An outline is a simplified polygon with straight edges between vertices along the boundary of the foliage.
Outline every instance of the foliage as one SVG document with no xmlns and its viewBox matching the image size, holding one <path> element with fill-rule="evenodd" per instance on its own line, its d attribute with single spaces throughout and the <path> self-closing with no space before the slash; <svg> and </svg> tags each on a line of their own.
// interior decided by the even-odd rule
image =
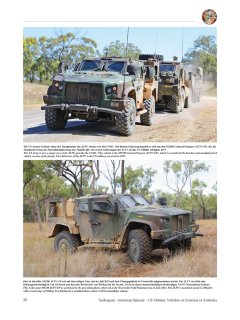
<svg viewBox="0 0 240 320">
<path fill-rule="evenodd" d="M 138 57 L 141 52 L 139 48 L 132 43 L 128 43 L 127 52 L 127 57 L 126 54 L 126 44 L 117 40 L 114 42 L 112 42 L 104 48 L 103 52 L 103 56 L 108 56 L 125 57 L 125 56 L 130 59 L 138 59 Z"/>
<path fill-rule="evenodd" d="M 139 193 L 145 196 L 149 196 L 149 190 L 152 184 L 154 175 L 158 172 L 157 171 L 150 168 L 145 169 L 141 166 L 134 170 L 131 166 L 127 166 L 125 169 L 125 184 L 126 190 L 129 190 L 131 194 L 132 193 Z M 118 180 L 120 184 L 121 179 L 119 178 Z"/>
<path fill-rule="evenodd" d="M 40 83 L 44 81 L 50 81 L 57 72 L 57 68 L 60 61 L 64 61 L 67 65 L 71 66 L 79 62 L 83 57 L 94 56 L 98 56 L 97 43 L 93 39 L 82 36 L 83 37 L 77 35 L 79 34 L 70 32 L 66 33 L 59 32 L 53 37 L 48 38 L 43 36 L 38 39 L 33 37 L 27 37 L 23 39 L 23 57 L 24 79 L 31 82 L 35 80 L 39 81 Z"/>
<path fill-rule="evenodd" d="M 181 200 L 183 195 L 184 189 L 189 181 L 191 185 L 191 176 L 196 173 L 199 172 L 204 171 L 208 171 L 208 167 L 206 166 L 204 162 L 200 162 L 196 160 L 175 161 L 169 160 L 164 162 L 164 166 L 163 169 L 165 173 L 166 183 L 169 188 L 176 193 L 176 200 L 174 204 L 176 207 L 181 206 Z M 175 178 L 175 182 L 174 185 L 169 183 L 169 176 L 171 175 Z"/>
<path fill-rule="evenodd" d="M 214 36 L 200 36 L 194 41 L 193 48 L 189 49 L 187 53 L 185 55 L 184 62 L 187 63 L 198 66 L 202 67 L 205 75 L 207 74 L 210 78 L 210 79 L 214 81 L 214 82 L 216 86 L 217 78 L 217 47 L 216 40 Z"/>
</svg>

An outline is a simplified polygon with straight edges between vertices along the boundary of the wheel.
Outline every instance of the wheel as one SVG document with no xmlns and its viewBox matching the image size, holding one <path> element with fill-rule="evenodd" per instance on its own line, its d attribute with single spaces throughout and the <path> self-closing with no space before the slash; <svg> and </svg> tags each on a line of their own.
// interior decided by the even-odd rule
<svg viewBox="0 0 240 320">
<path fill-rule="evenodd" d="M 155 101 L 154 97 L 151 97 L 151 98 L 144 101 L 144 106 L 147 111 L 146 113 L 140 115 L 140 120 L 141 124 L 148 126 L 151 126 L 153 122 L 153 113 L 155 113 Z"/>
<path fill-rule="evenodd" d="M 65 128 L 67 121 L 67 119 L 64 119 L 64 111 L 57 109 L 48 109 L 46 110 L 45 111 L 45 121 L 48 128 L 48 129 L 53 130 L 60 130 Z"/>
<path fill-rule="evenodd" d="M 135 103 L 134 99 L 130 98 L 128 98 L 128 107 L 123 110 L 121 114 L 116 116 L 116 129 L 119 134 L 125 136 L 129 136 L 133 134 L 135 128 L 136 110 Z"/>
<path fill-rule="evenodd" d="M 179 104 L 179 100 L 177 96 L 171 96 L 169 100 L 169 102 L 168 106 L 171 112 L 174 113 L 179 113 L 181 110 L 181 106 Z"/>
<path fill-rule="evenodd" d="M 143 262 L 149 260 L 151 256 L 152 249 L 150 240 L 147 234 L 144 230 L 139 229 L 135 229 L 135 230 L 130 231 L 128 239 L 128 255 L 130 259 L 134 262 Z"/>
<path fill-rule="evenodd" d="M 191 97 L 189 96 L 185 98 L 184 108 L 189 108 L 191 105 Z"/>
<path fill-rule="evenodd" d="M 77 235 L 73 235 L 71 234 L 67 231 L 62 231 L 56 235 L 54 242 L 54 248 L 56 252 L 59 252 L 63 250 L 67 249 L 68 252 L 73 253 L 75 252 L 80 245 L 80 237 Z"/>
</svg>

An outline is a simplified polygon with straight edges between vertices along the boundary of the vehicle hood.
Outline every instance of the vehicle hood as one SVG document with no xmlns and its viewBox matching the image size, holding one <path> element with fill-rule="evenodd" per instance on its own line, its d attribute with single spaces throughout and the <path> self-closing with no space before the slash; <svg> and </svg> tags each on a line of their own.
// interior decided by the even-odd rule
<svg viewBox="0 0 240 320">
<path fill-rule="evenodd" d="M 185 210 L 173 207 L 159 207 L 153 206 L 145 207 L 141 207 L 137 206 L 139 207 L 130 208 L 128 209 L 129 213 L 129 214 L 134 213 L 141 215 L 150 216 L 160 216 L 162 217 L 179 215 L 188 214 L 191 212 Z"/>
<path fill-rule="evenodd" d="M 101 83 L 114 84 L 123 83 L 124 81 L 124 77 L 123 75 L 116 72 L 110 72 L 98 71 L 100 72 L 94 71 L 83 71 L 76 73 L 59 75 L 54 78 L 58 80 L 58 81 L 71 82 L 75 82 L 79 83 L 80 82 L 84 83 L 88 82 L 95 83 Z M 132 80 L 132 76 L 125 76 L 125 82 L 128 82 Z"/>
</svg>

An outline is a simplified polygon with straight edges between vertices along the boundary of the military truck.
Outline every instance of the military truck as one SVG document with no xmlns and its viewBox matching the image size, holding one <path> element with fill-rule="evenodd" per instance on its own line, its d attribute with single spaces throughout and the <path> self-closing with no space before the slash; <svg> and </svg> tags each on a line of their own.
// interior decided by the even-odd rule
<svg viewBox="0 0 240 320">
<path fill-rule="evenodd" d="M 143 62 L 116 57 L 107 57 L 105 58 L 92 58 L 84 59 L 75 67 L 73 71 L 66 71 L 63 64 L 60 64 L 58 73 L 53 79 L 52 84 L 48 89 L 47 94 L 43 98 L 45 105 L 40 108 L 45 111 L 45 120 L 47 127 L 51 130 L 59 130 L 64 129 L 69 119 L 80 119 L 88 121 L 96 121 L 99 119 L 110 119 L 115 123 L 117 132 L 121 135 L 126 136 L 133 134 L 135 127 L 135 120 L 137 115 L 140 115 L 141 124 L 149 126 L 152 125 L 152 117 L 155 110 L 155 101 L 157 98 L 157 92 L 151 86 L 150 90 L 145 90 L 145 84 L 153 82 L 154 79 L 151 65 L 145 66 Z"/>
<path fill-rule="evenodd" d="M 184 66 L 185 69 L 188 76 L 185 82 L 188 87 L 190 91 L 190 96 L 191 102 L 195 103 L 200 101 L 201 96 L 202 92 L 203 78 L 203 69 L 200 67 L 188 66 Z"/>
<path fill-rule="evenodd" d="M 79 197 L 73 200 L 63 201 L 52 201 L 50 213 L 48 220 L 50 225 L 49 238 L 54 237 L 54 247 L 57 252 L 63 249 L 68 250 L 72 253 L 81 248 L 99 248 L 115 250 L 127 250 L 129 258 L 134 262 L 143 262 L 150 259 L 153 250 L 160 248 L 167 248 L 173 253 L 180 249 L 190 249 L 191 245 L 191 239 L 203 235 L 197 232 L 199 226 L 195 221 L 192 213 L 178 208 L 168 207 L 165 201 L 161 201 L 161 205 L 151 205 L 141 194 L 102 194 Z"/>
<path fill-rule="evenodd" d="M 186 82 L 186 73 L 184 69 L 183 64 L 178 61 L 176 56 L 175 58 L 174 56 L 173 61 L 164 61 L 160 64 L 159 85 L 158 94 L 158 98 L 161 104 L 165 105 L 170 111 L 174 113 L 178 113 L 182 111 L 184 107 L 187 108 L 190 106 L 191 99 L 190 96 L 190 91 Z"/>
</svg>

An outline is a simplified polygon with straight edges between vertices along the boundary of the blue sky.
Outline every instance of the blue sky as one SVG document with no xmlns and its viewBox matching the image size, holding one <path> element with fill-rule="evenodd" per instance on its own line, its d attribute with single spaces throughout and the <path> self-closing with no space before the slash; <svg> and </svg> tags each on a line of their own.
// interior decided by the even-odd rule
<svg viewBox="0 0 240 320">
<path fill-rule="evenodd" d="M 175 55 L 181 59 L 182 53 L 182 34 L 183 36 L 183 51 L 184 53 L 193 46 L 193 41 L 202 35 L 206 36 L 211 35 L 216 36 L 217 28 L 213 27 L 157 27 L 131 27 L 129 31 L 129 42 L 133 43 L 144 53 L 154 53 L 163 54 L 165 59 L 167 60 L 171 59 Z M 127 27 L 85 27 L 75 28 L 71 27 L 63 28 L 37 27 L 27 27 L 23 29 L 24 36 L 28 37 L 32 36 L 37 38 L 41 36 L 54 37 L 57 32 L 78 32 L 79 36 L 85 36 L 94 39 L 97 43 L 99 51 L 102 53 L 104 47 L 113 41 L 119 40 L 122 42 L 126 42 Z"/>
</svg>

